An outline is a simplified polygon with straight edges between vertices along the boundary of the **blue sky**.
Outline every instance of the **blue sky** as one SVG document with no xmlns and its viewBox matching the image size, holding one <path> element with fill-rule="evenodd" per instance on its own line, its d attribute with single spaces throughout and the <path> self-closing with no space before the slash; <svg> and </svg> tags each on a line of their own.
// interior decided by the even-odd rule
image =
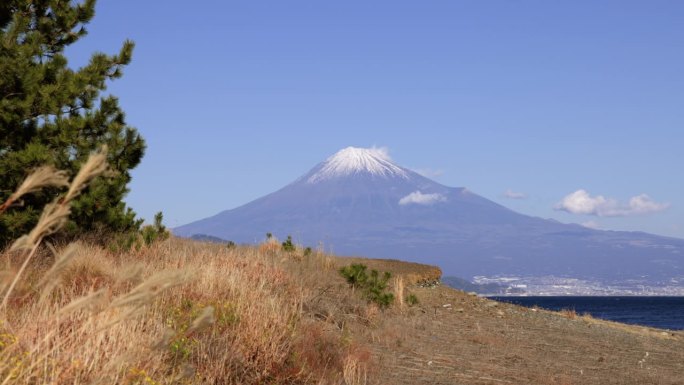
<svg viewBox="0 0 684 385">
<path fill-rule="evenodd" d="M 134 58 L 123 78 L 112 83 L 108 91 L 120 97 L 130 124 L 138 128 L 149 144 L 144 162 L 136 169 L 127 202 L 146 219 L 161 209 L 169 226 L 177 226 L 240 205 L 284 186 L 342 147 L 386 146 L 395 162 L 405 167 L 423 170 L 445 185 L 464 187 L 522 213 L 608 229 L 637 230 L 684 238 L 684 71 L 684 2 L 676 1 L 247 1 L 157 2 L 100 0 L 88 36 L 67 51 L 73 65 L 82 65 L 92 51 L 116 52 L 126 37 L 137 42 Z M 525 199 L 507 199 L 505 192 L 523 194 Z"/>
</svg>

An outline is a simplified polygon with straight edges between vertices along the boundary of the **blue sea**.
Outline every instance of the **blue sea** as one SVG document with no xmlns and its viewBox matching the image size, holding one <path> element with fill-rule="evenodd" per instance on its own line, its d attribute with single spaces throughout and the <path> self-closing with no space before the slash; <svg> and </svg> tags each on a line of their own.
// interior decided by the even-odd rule
<svg viewBox="0 0 684 385">
<path fill-rule="evenodd" d="M 684 330 L 684 297 L 661 297 L 621 296 L 592 297 L 582 296 L 531 296 L 519 297 L 506 296 L 502 297 L 488 297 L 497 301 L 508 302 L 528 307 L 536 306 L 546 309 L 556 311 L 566 309 L 574 310 L 579 314 L 589 313 L 594 317 L 623 323 L 640 325 L 673 330 Z"/>
</svg>

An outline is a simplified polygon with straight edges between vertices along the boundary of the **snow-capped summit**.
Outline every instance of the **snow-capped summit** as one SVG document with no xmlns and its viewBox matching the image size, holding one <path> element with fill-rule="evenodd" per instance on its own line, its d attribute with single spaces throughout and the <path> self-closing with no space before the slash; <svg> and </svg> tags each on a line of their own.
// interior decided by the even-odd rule
<svg viewBox="0 0 684 385">
<path fill-rule="evenodd" d="M 517 213 L 464 188 L 446 186 L 393 163 L 383 148 L 360 148 L 348 147 L 338 152 L 283 188 L 246 204 L 174 229 L 174 234 L 181 236 L 217 237 L 240 243 L 256 243 L 267 233 L 283 238 L 289 235 L 302 245 L 322 245 L 344 255 L 361 255 L 382 258 L 393 258 L 438 265 L 445 273 L 468 278 L 478 276 L 523 276 L 530 277 L 559 276 L 606 282 L 667 282 L 684 279 L 684 240 L 660 237 L 643 233 L 593 230 L 582 226 L 541 219 Z"/>
<path fill-rule="evenodd" d="M 339 151 L 320 165 L 317 169 L 307 180 L 308 183 L 314 183 L 325 180 L 356 174 L 361 174 L 365 173 L 373 176 L 386 177 L 399 177 L 407 179 L 408 175 L 407 171 L 393 163 L 384 148 L 364 148 L 348 147 Z"/>
</svg>

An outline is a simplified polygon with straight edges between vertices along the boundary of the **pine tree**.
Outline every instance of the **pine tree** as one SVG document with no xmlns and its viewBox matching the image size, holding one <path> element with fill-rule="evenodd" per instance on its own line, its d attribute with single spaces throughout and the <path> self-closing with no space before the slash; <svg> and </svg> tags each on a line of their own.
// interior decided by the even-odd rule
<svg viewBox="0 0 684 385">
<path fill-rule="evenodd" d="M 108 161 L 114 173 L 109 177 L 96 180 L 73 205 L 69 229 L 73 235 L 101 228 L 116 231 L 124 231 L 140 227 L 133 211 L 122 202 L 131 178 L 129 171 L 139 163 L 144 153 L 145 145 L 137 131 L 126 124 L 125 117 L 116 97 L 102 94 L 106 89 L 107 82 L 122 76 L 122 68 L 130 62 L 134 44 L 130 41 L 125 41 L 119 53 L 112 55 L 97 53 L 92 55 L 88 64 L 78 69 L 69 68 L 64 52 L 66 47 L 76 42 L 87 33 L 85 27 L 95 15 L 95 0 L 79 2 L 67 0 L 1 0 L 0 5 L 0 203 L 6 200 L 31 169 L 44 165 L 53 165 L 57 168 L 75 173 L 91 152 L 106 143 L 109 150 Z M 49 189 L 25 198 L 0 217 L 0 246 L 26 232 L 36 221 L 42 207 L 61 192 L 57 189 Z"/>
</svg>

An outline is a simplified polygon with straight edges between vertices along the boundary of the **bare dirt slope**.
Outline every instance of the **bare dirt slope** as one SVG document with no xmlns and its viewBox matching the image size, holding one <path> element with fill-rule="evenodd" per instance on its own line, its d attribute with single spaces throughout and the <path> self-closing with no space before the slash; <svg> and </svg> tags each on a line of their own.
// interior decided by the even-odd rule
<svg viewBox="0 0 684 385">
<path fill-rule="evenodd" d="M 569 312 L 551 312 L 491 301 L 443 286 L 423 287 L 412 285 L 405 289 L 419 298 L 420 304 L 403 310 L 385 311 L 366 329 L 356 328 L 356 334 L 369 340 L 377 370 L 372 372 L 372 382 L 383 384 L 675 384 L 684 384 L 684 333 L 626 325 L 594 319 Z M 405 267 L 400 262 L 387 261 L 382 266 L 387 270 L 401 272 Z"/>
</svg>

